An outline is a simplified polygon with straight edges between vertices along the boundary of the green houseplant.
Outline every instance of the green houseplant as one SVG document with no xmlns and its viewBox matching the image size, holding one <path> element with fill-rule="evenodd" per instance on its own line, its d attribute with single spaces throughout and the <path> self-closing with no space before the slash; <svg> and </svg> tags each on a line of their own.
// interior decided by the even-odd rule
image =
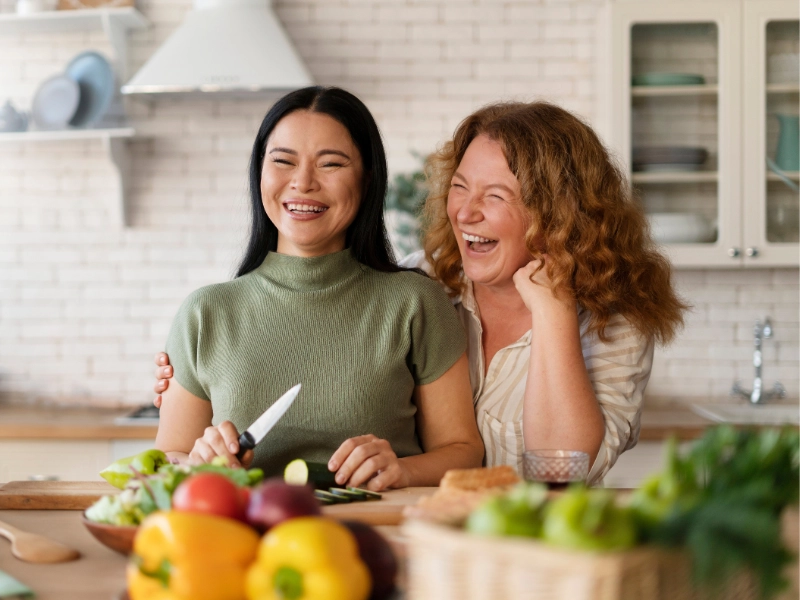
<svg viewBox="0 0 800 600">
<path fill-rule="evenodd" d="M 408 173 L 396 174 L 388 187 L 385 205 L 385 210 L 387 230 L 396 255 L 399 259 L 421 249 L 420 234 L 420 212 L 427 196 L 426 179 L 421 166 L 418 170 Z"/>
</svg>

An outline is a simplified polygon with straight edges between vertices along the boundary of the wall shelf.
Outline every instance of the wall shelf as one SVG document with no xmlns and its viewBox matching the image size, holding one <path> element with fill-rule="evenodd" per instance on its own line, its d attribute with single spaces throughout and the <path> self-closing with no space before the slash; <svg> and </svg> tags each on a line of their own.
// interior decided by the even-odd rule
<svg viewBox="0 0 800 600">
<path fill-rule="evenodd" d="M 114 221 L 121 227 L 127 226 L 127 197 L 129 186 L 129 171 L 130 159 L 127 141 L 135 136 L 135 130 L 131 127 L 119 127 L 103 129 L 73 129 L 46 131 L 33 131 L 9 133 L 0 133 L 0 143 L 12 143 L 61 142 L 85 140 L 99 140 L 108 154 L 115 172 L 117 192 L 112 198 L 112 212 L 115 216 Z"/>
<path fill-rule="evenodd" d="M 714 95 L 718 93 L 718 86 L 715 84 L 706 84 L 702 85 L 657 86 L 631 86 L 631 95 L 634 97 L 677 96 Z"/>
<path fill-rule="evenodd" d="M 127 36 L 130 31 L 149 27 L 150 23 L 139 11 L 132 7 L 50 11 L 25 15 L 13 14 L 0 14 L 0 34 L 28 34 L 68 32 L 103 31 L 113 48 L 117 75 L 123 81 L 127 80 L 128 51 Z M 48 131 L 31 131 L 0 134 L 0 143 L 59 142 L 82 140 L 99 140 L 109 156 L 116 175 L 117 192 L 112 199 L 113 203 L 112 210 L 116 222 L 122 227 L 128 225 L 126 207 L 130 165 L 128 142 L 136 133 L 132 127 L 112 127 L 114 128 L 71 129 Z"/>
<path fill-rule="evenodd" d="M 76 129 L 31 131 L 8 133 L 0 133 L 0 142 L 54 141 L 64 141 L 90 139 L 117 138 L 129 138 L 135 136 L 135 130 L 130 127 L 120 127 L 118 128 L 96 129 Z"/>
<path fill-rule="evenodd" d="M 105 20 L 113 20 L 117 21 L 128 29 L 136 29 L 148 27 L 149 22 L 139 11 L 132 7 L 105 8 L 74 10 L 66 10 L 46 11 L 30 14 L 22 15 L 14 13 L 8 14 L 0 14 L 0 33 L 30 33 L 64 31 L 82 31 L 103 29 Z"/>
<path fill-rule="evenodd" d="M 714 171 L 675 171 L 673 172 L 663 171 L 661 172 L 634 172 L 631 177 L 632 183 L 692 183 L 715 182 L 719 179 L 718 172 Z"/>
<path fill-rule="evenodd" d="M 800 92 L 800 84 L 796 83 L 779 83 L 775 84 L 767 84 L 766 89 L 767 93 L 775 94 L 786 93 L 796 93 Z"/>
<path fill-rule="evenodd" d="M 800 172 L 796 171 L 784 171 L 785 176 L 791 180 L 800 181 Z M 784 181 L 781 177 L 775 173 L 769 172 L 767 175 L 767 181 Z"/>
<path fill-rule="evenodd" d="M 100 30 L 104 31 L 114 49 L 115 59 L 120 76 L 123 81 L 127 80 L 127 33 L 132 30 L 148 28 L 150 23 L 138 10 L 132 7 L 111 8 L 47 11 L 25 15 L 11 14 L 0 14 L 0 34 L 48 33 L 89 31 Z"/>
</svg>

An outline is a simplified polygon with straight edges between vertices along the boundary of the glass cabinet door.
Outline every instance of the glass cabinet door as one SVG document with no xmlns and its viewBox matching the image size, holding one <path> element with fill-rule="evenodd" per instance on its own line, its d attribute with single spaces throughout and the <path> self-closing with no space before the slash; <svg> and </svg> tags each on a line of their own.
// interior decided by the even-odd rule
<svg viewBox="0 0 800 600">
<path fill-rule="evenodd" d="M 649 216 L 654 235 L 659 242 L 667 244 L 707 244 L 716 242 L 720 200 L 718 163 L 719 149 L 719 31 L 715 22 L 671 23 L 635 24 L 631 29 L 631 133 L 631 179 L 638 198 Z"/>
<path fill-rule="evenodd" d="M 616 45 L 618 71 L 613 79 L 623 92 L 612 91 L 613 102 L 619 102 L 620 122 L 611 124 L 621 138 L 616 141 L 627 161 L 634 194 L 648 216 L 655 239 L 663 245 L 674 262 L 681 265 L 732 264 L 728 251 L 738 245 L 741 233 L 740 186 L 733 180 L 740 177 L 740 99 L 741 5 L 734 2 L 666 2 L 659 4 L 620 1 L 616 13 L 612 45 Z"/>
<path fill-rule="evenodd" d="M 749 85 L 745 90 L 745 130 L 744 161 L 747 168 L 745 182 L 745 211 L 748 216 L 745 222 L 744 237 L 746 259 L 749 264 L 797 264 L 800 235 L 800 126 L 798 114 L 800 107 L 800 24 L 798 2 L 747 1 L 745 23 L 745 77 Z"/>
</svg>

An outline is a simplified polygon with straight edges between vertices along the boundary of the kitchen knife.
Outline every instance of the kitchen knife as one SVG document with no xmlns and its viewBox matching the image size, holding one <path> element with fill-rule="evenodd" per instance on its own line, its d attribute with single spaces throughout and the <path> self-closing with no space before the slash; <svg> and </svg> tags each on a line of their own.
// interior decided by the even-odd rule
<svg viewBox="0 0 800 600">
<path fill-rule="evenodd" d="M 244 432 L 239 436 L 239 450 L 236 456 L 240 461 L 246 451 L 254 448 L 274 426 L 281 418 L 292 404 L 299 393 L 302 384 L 298 384 L 289 390 L 282 396 L 271 406 Z"/>
</svg>

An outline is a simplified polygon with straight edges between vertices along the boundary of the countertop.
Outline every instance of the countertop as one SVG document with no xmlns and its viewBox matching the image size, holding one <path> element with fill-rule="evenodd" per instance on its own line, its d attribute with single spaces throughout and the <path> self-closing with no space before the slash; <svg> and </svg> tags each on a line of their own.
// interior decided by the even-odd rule
<svg viewBox="0 0 800 600">
<path fill-rule="evenodd" d="M 0 440 L 21 439 L 89 440 L 134 439 L 156 439 L 157 425 L 118 425 L 114 423 L 114 418 L 129 414 L 134 408 L 119 408 L 115 409 L 90 407 L 30 406 L 7 404 L 0 404 Z"/>
<path fill-rule="evenodd" d="M 52 406 L 31 406 L 0 404 L 0 440 L 7 439 L 101 440 L 112 439 L 155 439 L 157 425 L 118 425 L 113 422 L 115 418 L 129 413 L 132 409 L 119 409 Z M 686 404 L 673 403 L 650 406 L 646 404 L 642 414 L 641 440 L 662 440 L 674 433 L 681 439 L 694 439 L 701 436 L 711 422 L 694 414 Z"/>
<path fill-rule="evenodd" d="M 134 439 L 155 439 L 157 425 L 119 425 L 114 423 L 115 418 L 129 413 L 134 408 L 101 408 L 0 404 L 0 440 L 21 439 L 86 440 Z M 684 441 L 701 437 L 706 428 L 715 423 L 694 413 L 690 407 L 691 400 L 686 398 L 647 398 L 642 412 L 640 441 L 659 441 L 673 435 Z M 730 398 L 708 399 L 708 402 L 732 403 Z"/>
<path fill-rule="evenodd" d="M 0 568 L 7 573 L 32 589 L 36 594 L 36 600 L 121 600 L 125 588 L 125 557 L 105 547 L 95 540 L 82 524 L 80 511 L 12 510 L 1 510 L 0 519 L 22 530 L 43 535 L 74 548 L 81 552 L 81 558 L 75 561 L 57 564 L 33 564 L 20 561 L 12 556 L 9 543 L 0 538 Z"/>
</svg>

